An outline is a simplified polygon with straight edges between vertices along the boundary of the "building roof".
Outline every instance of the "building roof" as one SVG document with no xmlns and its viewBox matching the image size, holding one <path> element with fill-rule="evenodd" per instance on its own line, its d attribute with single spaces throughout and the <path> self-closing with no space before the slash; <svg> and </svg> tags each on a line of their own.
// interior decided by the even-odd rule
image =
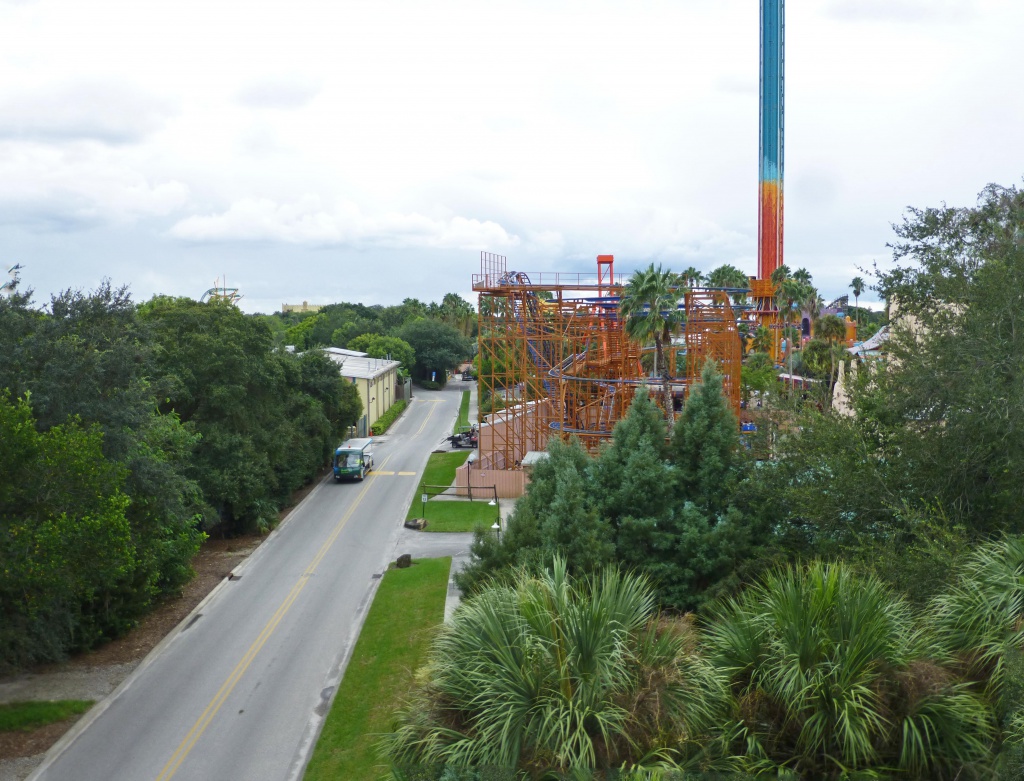
<svg viewBox="0 0 1024 781">
<path fill-rule="evenodd" d="M 347 378 L 374 379 L 395 369 L 401 364 L 397 361 L 354 355 L 343 355 L 331 350 L 324 351 L 334 362 L 338 364 L 341 375 Z"/>
<path fill-rule="evenodd" d="M 326 347 L 328 348 L 323 348 L 324 352 L 330 355 L 334 355 L 350 357 L 368 357 L 368 353 L 364 352 L 350 350 L 334 347 Z"/>
</svg>

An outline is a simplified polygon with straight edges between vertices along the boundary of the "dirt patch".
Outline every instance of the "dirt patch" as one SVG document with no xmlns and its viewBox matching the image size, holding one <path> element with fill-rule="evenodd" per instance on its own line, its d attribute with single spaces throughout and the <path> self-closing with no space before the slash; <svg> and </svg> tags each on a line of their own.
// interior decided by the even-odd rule
<svg viewBox="0 0 1024 781">
<path fill-rule="evenodd" d="M 141 620 L 138 626 L 123 636 L 93 651 L 76 656 L 65 663 L 41 666 L 23 674 L 0 679 L 0 702 L 39 700 L 80 699 L 100 701 L 116 688 L 160 642 L 172 630 L 239 564 L 266 539 L 260 535 L 228 539 L 208 539 L 191 563 L 196 575 L 184 588 L 181 596 L 163 602 Z M 26 732 L 0 732 L 0 781 L 23 779 L 30 774 L 45 753 L 80 717 L 75 717 Z M 322 476 L 295 494 L 291 506 L 281 511 L 279 518 L 282 522 L 292 509 L 321 482 Z"/>
</svg>

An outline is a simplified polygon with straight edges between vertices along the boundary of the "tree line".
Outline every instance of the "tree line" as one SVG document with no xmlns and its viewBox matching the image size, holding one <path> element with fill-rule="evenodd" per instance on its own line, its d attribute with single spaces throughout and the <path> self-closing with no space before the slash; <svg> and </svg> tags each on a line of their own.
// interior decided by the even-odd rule
<svg viewBox="0 0 1024 781">
<path fill-rule="evenodd" d="M 31 291 L 0 300 L 0 670 L 12 670 L 93 646 L 128 629 L 159 600 L 178 593 L 192 575 L 190 562 L 207 534 L 262 533 L 273 527 L 294 491 L 315 478 L 363 410 L 357 388 L 341 378 L 337 365 L 318 349 L 286 352 L 280 316 L 246 315 L 230 303 L 159 296 L 137 305 L 126 290 L 105 282 L 95 292 L 66 291 L 52 297 L 44 308 L 33 305 Z M 469 346 L 455 327 L 429 318 L 430 307 L 404 305 L 409 316 L 395 325 L 408 341 L 369 330 L 357 335 L 417 366 L 411 345 L 421 346 L 421 360 L 441 366 L 464 358 Z M 338 310 L 364 312 L 382 319 L 384 309 L 338 304 Z"/>
<path fill-rule="evenodd" d="M 431 381 L 431 377 L 442 383 L 446 374 L 471 355 L 471 339 L 477 332 L 476 309 L 458 294 L 446 293 L 441 302 L 425 302 L 408 297 L 399 305 L 385 306 L 343 302 L 324 306 L 315 313 L 280 313 L 265 317 L 278 343 L 292 345 L 301 350 L 323 347 L 336 347 L 360 351 L 376 358 L 389 357 L 400 362 L 401 375 L 420 381 Z"/>
<path fill-rule="evenodd" d="M 1024 284 L 1024 192 L 990 185 L 974 207 L 913 208 L 896 228 L 893 270 L 876 273 L 875 289 L 896 308 L 883 362 L 859 367 L 849 392 L 854 415 L 838 414 L 769 385 L 755 419 L 759 430 L 741 434 L 721 395 L 721 380 L 709 365 L 674 423 L 641 392 L 609 441 L 593 458 L 577 442 L 554 440 L 500 536 L 478 529 L 469 566 L 458 578 L 468 595 L 463 612 L 444 628 L 385 749 L 398 771 L 422 778 L 697 778 L 888 779 L 1019 778 L 1024 772 L 1024 497 L 1021 413 L 1024 409 L 1024 330 L 1018 329 Z"/>
</svg>

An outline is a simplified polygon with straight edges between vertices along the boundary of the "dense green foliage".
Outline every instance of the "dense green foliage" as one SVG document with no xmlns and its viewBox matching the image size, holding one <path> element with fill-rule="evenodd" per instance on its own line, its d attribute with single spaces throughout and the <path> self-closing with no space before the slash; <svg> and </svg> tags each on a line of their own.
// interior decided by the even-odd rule
<svg viewBox="0 0 1024 781">
<path fill-rule="evenodd" d="M 713 610 L 707 634 L 713 663 L 728 676 L 739 719 L 730 747 L 736 769 L 775 776 L 784 768 L 806 779 L 841 779 L 859 773 L 886 771 L 903 778 L 930 779 L 974 777 L 990 756 L 994 723 L 989 705 L 957 678 L 956 668 L 928 624 L 920 625 L 906 602 L 894 597 L 876 577 L 859 577 L 844 565 L 815 563 L 805 569 L 790 568 L 769 574 L 764 580 Z"/>
<path fill-rule="evenodd" d="M 720 591 L 731 587 L 743 570 L 757 560 L 757 552 L 773 543 L 764 509 L 749 501 L 746 488 L 755 464 L 740 450 L 735 418 L 722 395 L 722 378 L 709 362 L 700 385 L 692 391 L 667 443 L 664 416 L 644 391 L 637 394 L 627 416 L 616 426 L 611 443 L 592 459 L 575 440 L 549 442 L 548 457 L 534 467 L 527 493 L 517 504 L 500 540 L 481 532 L 474 540 L 471 563 L 456 578 L 462 588 L 473 592 L 490 578 L 518 567 L 541 568 L 557 554 L 564 557 L 573 571 L 589 572 L 615 561 L 646 573 L 654 580 L 664 605 L 690 610 Z"/>
<path fill-rule="evenodd" d="M 21 666 L 34 661 L 60 658 L 66 651 L 89 646 L 130 626 L 157 597 L 177 592 L 191 574 L 189 563 L 202 538 L 199 527 L 205 506 L 198 485 L 184 472 L 198 437 L 175 416 L 159 413 L 152 388 L 156 349 L 126 293 L 104 284 L 92 296 L 70 291 L 52 298 L 48 314 L 31 308 L 28 294 L 0 300 L 0 383 L 6 431 L 0 439 L 4 459 L 0 539 L 4 583 L 1 666 Z"/>
<path fill-rule="evenodd" d="M 438 382 L 443 384 L 449 371 L 453 370 L 470 354 L 471 344 L 461 333 L 452 326 L 442 322 L 428 319 L 419 319 L 407 323 L 399 332 L 399 336 L 415 350 L 415 363 L 413 367 L 413 379 Z"/>
<path fill-rule="evenodd" d="M 371 435 L 377 436 L 386 432 L 390 427 L 400 416 L 407 406 L 406 400 L 397 400 L 392 405 L 371 427 Z"/>
<path fill-rule="evenodd" d="M 686 622 L 658 620 L 653 591 L 639 578 L 609 569 L 586 579 L 572 579 L 562 561 L 556 558 L 551 570 L 533 576 L 521 575 L 512 585 L 491 587 L 463 605 L 439 633 L 412 700 L 401 712 L 398 729 L 383 744 L 393 763 L 411 770 L 434 767 L 439 778 L 445 766 L 513 768 L 535 779 L 585 769 L 608 770 L 636 764 L 660 765 L 690 752 L 725 714 L 726 692 L 721 679 L 695 651 Z"/>
<path fill-rule="evenodd" d="M 400 338 L 373 333 L 367 333 L 355 338 L 348 343 L 348 349 L 365 352 L 371 357 L 378 358 L 387 358 L 400 362 L 400 372 L 402 376 L 407 376 L 415 364 L 415 352 L 409 344 Z"/>
<path fill-rule="evenodd" d="M 1024 282 L 1024 192 L 991 185 L 974 208 L 913 209 L 896 229 L 895 269 L 877 275 L 876 288 L 890 301 L 890 336 L 881 362 L 860 365 L 846 389 L 856 414 L 847 417 L 830 412 L 828 390 L 846 351 L 838 348 L 841 323 L 819 315 L 823 304 L 806 271 L 780 269 L 778 303 L 791 327 L 808 316 L 816 337 L 784 357 L 791 371 L 827 380 L 809 391 L 781 394 L 764 353 L 752 352 L 743 371 L 748 394 L 758 390 L 762 408 L 747 410 L 759 426 L 742 447 L 709 378 L 692 392 L 667 444 L 659 413 L 641 396 L 595 459 L 574 443 L 553 443 L 501 539 L 477 535 L 471 565 L 458 580 L 472 594 L 508 583 L 517 567 L 536 574 L 562 554 L 571 572 L 590 573 L 610 562 L 643 571 L 652 578 L 663 608 L 699 610 L 720 671 L 726 675 L 734 698 L 731 726 L 720 734 L 723 765 L 708 756 L 709 768 L 792 778 L 1020 778 L 1024 770 L 1023 514 L 1024 329 L 1018 329 Z M 886 316 L 854 312 L 876 326 Z M 802 568 L 789 563 L 815 560 L 831 562 Z M 760 586 L 742 588 L 768 570 Z"/>
<path fill-rule="evenodd" d="M 811 781 L 863 778 L 931 781 L 1020 777 L 1020 673 L 1011 703 L 1005 694 L 1014 688 L 1002 683 L 996 696 L 973 680 L 961 659 L 993 664 L 976 643 L 997 633 L 1002 653 L 1019 649 L 1020 618 L 1004 608 L 994 589 L 982 600 L 959 602 L 973 580 L 1002 581 L 1021 553 L 1004 548 L 991 550 L 966 572 L 963 588 L 928 610 L 918 612 L 875 577 L 841 563 L 777 568 L 735 597 L 715 603 L 697 629 L 687 619 L 656 615 L 655 595 L 644 579 L 610 568 L 575 579 L 558 556 L 544 572 L 516 571 L 507 581 L 490 584 L 462 604 L 440 634 L 384 746 L 400 778 L 475 778 L 470 771 L 504 768 L 514 777 L 616 779 L 620 769 L 660 773 L 666 778 L 766 778 Z M 956 630 L 963 626 L 986 627 L 975 640 Z M 1010 600 L 1019 611 L 1020 573 Z M 1003 723 L 1004 746 L 996 738 Z"/>
<path fill-rule="evenodd" d="M 276 520 L 278 508 L 293 491 L 314 477 L 345 432 L 358 418 L 353 416 L 356 388 L 340 378 L 336 365 L 316 350 L 298 355 L 274 349 L 266 324 L 225 303 L 198 303 L 189 299 L 156 298 L 139 308 L 140 321 L 147 326 L 157 347 L 157 368 L 160 378 L 160 410 L 177 416 L 201 435 L 187 472 L 202 486 L 204 497 L 216 512 L 217 521 L 232 530 L 268 529 Z"/>
<path fill-rule="evenodd" d="M 0 300 L 0 669 L 59 659 L 69 651 L 87 648 L 132 626 L 155 601 L 178 592 L 191 576 L 190 562 L 207 530 L 218 526 L 223 533 L 270 527 L 292 492 L 314 476 L 326 462 L 333 447 L 363 412 L 357 389 L 340 378 L 336 365 L 318 350 L 295 356 L 275 347 L 267 317 L 246 315 L 225 303 L 158 298 L 137 307 L 125 291 L 105 283 L 92 294 L 68 291 L 52 298 L 46 311 L 32 307 L 29 293 Z"/>
</svg>

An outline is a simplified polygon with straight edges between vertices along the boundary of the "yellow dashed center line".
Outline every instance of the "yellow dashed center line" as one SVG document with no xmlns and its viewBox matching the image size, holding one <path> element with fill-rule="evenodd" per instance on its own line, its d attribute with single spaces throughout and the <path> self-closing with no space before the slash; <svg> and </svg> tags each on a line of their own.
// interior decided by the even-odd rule
<svg viewBox="0 0 1024 781">
<path fill-rule="evenodd" d="M 348 510 L 339 521 L 310 563 L 256 639 L 222 685 L 159 774 L 156 781 L 169 781 L 175 774 L 255 658 L 276 629 L 295 601 L 366 494 L 372 484 L 372 480 L 365 485 Z"/>
<path fill-rule="evenodd" d="M 419 430 L 416 433 L 417 436 L 422 433 L 430 419 L 433 413 L 437 406 L 432 406 Z"/>
</svg>

